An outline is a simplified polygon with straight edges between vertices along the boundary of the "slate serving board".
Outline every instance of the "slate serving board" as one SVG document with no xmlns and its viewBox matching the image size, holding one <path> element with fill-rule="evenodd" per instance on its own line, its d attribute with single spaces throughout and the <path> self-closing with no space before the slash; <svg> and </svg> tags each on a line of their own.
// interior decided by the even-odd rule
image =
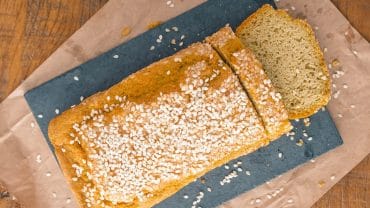
<svg viewBox="0 0 370 208">
<path fill-rule="evenodd" d="M 176 53 L 174 46 L 169 43 L 172 38 L 179 40 L 181 35 L 185 35 L 183 47 L 175 46 L 177 51 L 192 43 L 203 40 L 207 36 L 215 32 L 226 24 L 234 28 L 261 6 L 267 3 L 275 6 L 272 0 L 210 0 L 205 3 L 107 52 L 27 92 L 25 97 L 51 149 L 54 150 L 47 136 L 47 127 L 50 120 L 56 116 L 55 109 L 59 109 L 61 112 L 80 102 L 80 96 L 87 97 L 95 93 L 106 89 L 138 70 L 162 58 Z M 273 142 L 269 146 L 261 148 L 253 153 L 228 163 L 230 169 L 225 169 L 224 166 L 215 169 L 205 175 L 202 181 L 198 179 L 155 207 L 172 208 L 191 207 L 199 194 L 199 192 L 203 192 L 204 196 L 196 206 L 204 207 L 214 207 L 279 175 L 297 166 L 342 144 L 342 140 L 328 112 L 320 111 L 311 117 L 311 125 L 307 127 L 300 121 L 293 121 L 295 136 L 294 141 L 285 135 Z M 238 177 L 231 179 L 231 182 L 221 186 L 220 181 L 232 171 L 238 172 Z M 166 33 L 164 28 L 171 28 L 176 26 L 179 31 Z M 239 173 L 233 166 L 238 161 L 242 162 Z M 310 140 L 302 135 L 304 130 L 313 139 Z M 155 41 L 162 33 L 163 39 L 160 44 Z M 303 140 L 302 147 L 296 144 L 299 139 Z M 155 46 L 155 50 L 149 50 L 150 46 Z M 190 196 L 185 200 L 184 195 Z M 211 187 L 211 192 L 206 190 Z M 43 117 L 39 118 L 40 113 Z M 247 170 L 250 175 L 246 174 Z"/>
</svg>

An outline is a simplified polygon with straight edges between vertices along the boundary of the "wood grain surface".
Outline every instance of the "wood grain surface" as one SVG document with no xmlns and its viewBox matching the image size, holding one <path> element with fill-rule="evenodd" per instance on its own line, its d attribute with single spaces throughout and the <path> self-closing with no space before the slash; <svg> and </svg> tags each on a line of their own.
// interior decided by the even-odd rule
<svg viewBox="0 0 370 208">
<path fill-rule="evenodd" d="M 79 28 L 97 11 L 109 0 L 0 0 L 0 102 L 3 100 L 52 53 L 71 35 Z M 361 208 L 370 207 L 370 156 L 367 156 L 364 160 L 319 200 L 313 207 L 318 208 Z M 369 41 L 370 39 L 370 25 L 368 14 L 370 11 L 370 0 L 331 0 L 349 20 L 354 27 Z"/>
</svg>

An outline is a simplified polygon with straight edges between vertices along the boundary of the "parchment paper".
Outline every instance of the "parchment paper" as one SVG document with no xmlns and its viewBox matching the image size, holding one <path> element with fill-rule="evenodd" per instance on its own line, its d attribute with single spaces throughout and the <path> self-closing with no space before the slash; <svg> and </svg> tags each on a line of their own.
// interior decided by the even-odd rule
<svg viewBox="0 0 370 208">
<path fill-rule="evenodd" d="M 165 1 L 157 0 L 148 1 L 144 0 L 128 1 L 111 0 L 80 29 L 59 48 L 27 79 L 4 101 L 0 105 L 0 179 L 19 200 L 28 207 L 76 207 L 73 197 L 31 113 L 23 96 L 24 92 L 60 74 L 145 31 L 148 24 L 158 20 L 164 21 L 181 13 L 203 2 L 199 0 L 174 1 L 174 7 L 169 7 Z M 297 168 L 224 204 L 223 207 L 309 207 L 333 185 L 365 157 L 370 152 L 370 66 L 370 44 L 357 33 L 329 0 L 316 0 L 306 1 L 282 0 L 277 2 L 279 7 L 289 8 L 289 12 L 303 18 L 307 18 L 314 28 L 321 45 L 325 53 L 326 60 L 331 64 L 331 73 L 336 73 L 334 81 L 336 88 L 332 90 L 335 94 L 328 107 L 332 115 L 344 141 L 344 145 L 320 157 L 314 162 L 308 163 Z M 128 27 L 132 28 L 132 32 L 126 37 L 122 37 L 122 30 Z M 331 63 L 336 58 L 339 62 Z"/>
</svg>

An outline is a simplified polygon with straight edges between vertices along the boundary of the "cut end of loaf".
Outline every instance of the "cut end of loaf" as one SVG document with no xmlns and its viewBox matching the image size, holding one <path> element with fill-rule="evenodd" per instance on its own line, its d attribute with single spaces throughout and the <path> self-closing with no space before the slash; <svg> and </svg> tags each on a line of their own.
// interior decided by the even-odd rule
<svg viewBox="0 0 370 208">
<path fill-rule="evenodd" d="M 276 88 L 282 94 L 284 103 L 288 111 L 289 117 L 291 119 L 307 117 L 313 114 L 323 106 L 327 104 L 330 98 L 330 77 L 324 61 L 323 55 L 316 40 L 313 32 L 310 26 L 305 21 L 291 18 L 285 11 L 273 9 L 270 5 L 265 5 L 245 20 L 237 29 L 236 34 L 246 46 L 252 49 L 257 57 L 263 64 L 266 72 Z"/>
</svg>

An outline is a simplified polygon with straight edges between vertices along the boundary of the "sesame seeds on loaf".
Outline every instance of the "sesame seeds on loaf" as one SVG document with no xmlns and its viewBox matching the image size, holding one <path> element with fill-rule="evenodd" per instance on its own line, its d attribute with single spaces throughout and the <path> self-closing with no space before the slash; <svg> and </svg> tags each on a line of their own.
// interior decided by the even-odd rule
<svg viewBox="0 0 370 208">
<path fill-rule="evenodd" d="M 84 100 L 80 105 L 68 110 L 52 120 L 49 126 L 49 136 L 54 147 L 61 166 L 78 200 L 81 207 L 151 207 L 173 194 L 200 176 L 230 160 L 255 150 L 269 142 L 261 121 L 236 76 L 209 44 L 198 43 L 158 62 L 154 63 L 123 80 L 109 89 Z"/>
<path fill-rule="evenodd" d="M 246 19 L 236 30 L 236 34 L 248 48 L 250 48 L 262 63 L 267 74 L 278 92 L 282 94 L 283 101 L 288 111 L 289 117 L 291 119 L 307 117 L 315 113 L 318 109 L 327 104 L 330 98 L 330 77 L 324 61 L 323 55 L 315 38 L 313 31 L 307 22 L 299 19 L 293 19 L 284 10 L 275 10 L 269 5 L 265 5 Z"/>
<path fill-rule="evenodd" d="M 230 27 L 224 27 L 205 40 L 211 44 L 231 67 L 238 76 L 240 81 L 246 90 L 257 111 L 263 122 L 269 136 L 272 141 L 278 138 L 283 134 L 289 131 L 292 127 L 288 119 L 288 114 L 281 99 L 281 95 L 277 92 L 275 90 L 271 83 L 271 81 L 267 76 L 264 71 L 261 64 L 250 50 L 244 46 L 240 39 L 236 37 L 234 33 Z"/>
</svg>

